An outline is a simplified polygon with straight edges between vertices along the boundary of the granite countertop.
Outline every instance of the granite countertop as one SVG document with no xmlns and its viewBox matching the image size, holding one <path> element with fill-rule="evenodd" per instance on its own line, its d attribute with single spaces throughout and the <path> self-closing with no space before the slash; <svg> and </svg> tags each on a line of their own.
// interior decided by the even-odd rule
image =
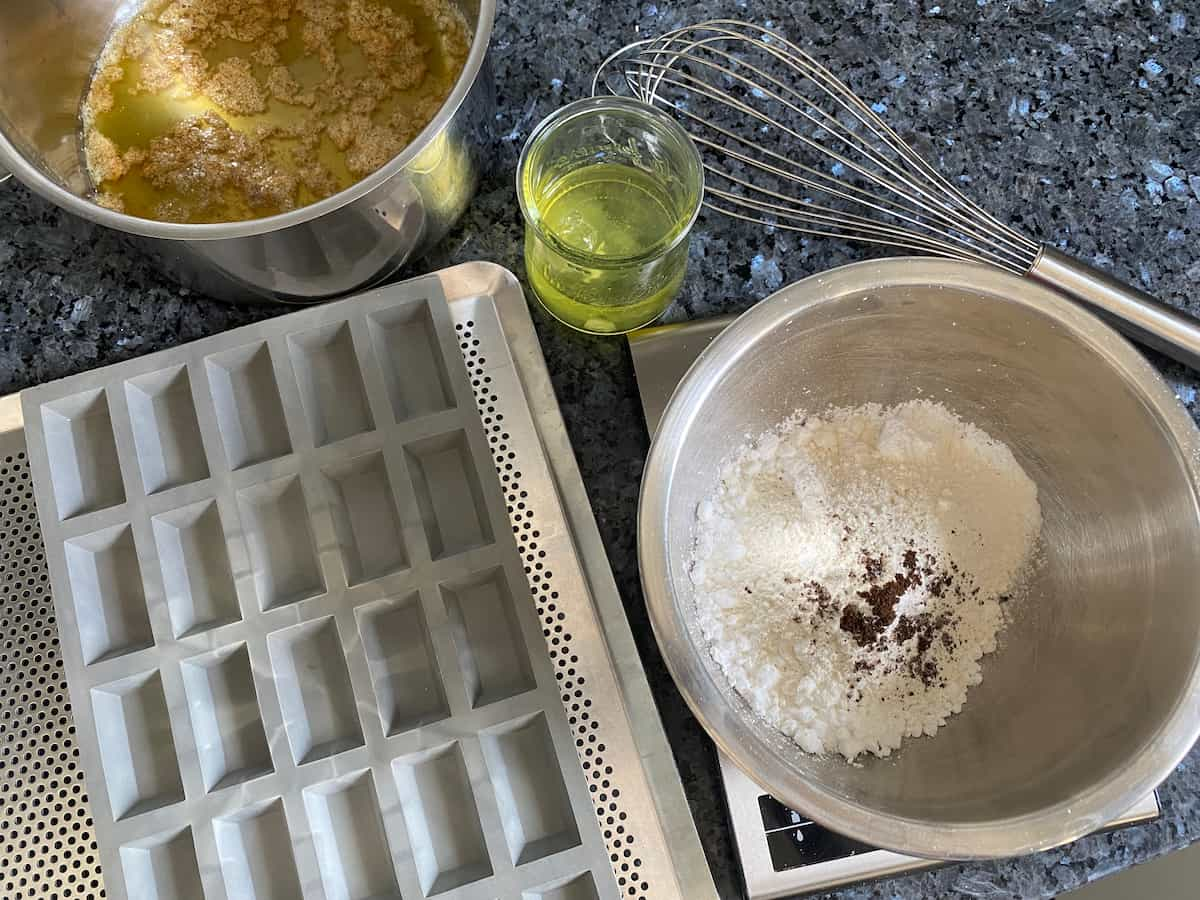
<svg viewBox="0 0 1200 900">
<path fill-rule="evenodd" d="M 799 42 L 841 60 L 837 70 L 868 98 L 886 106 L 889 121 L 995 214 L 1036 237 L 1070 246 L 1075 254 L 1200 315 L 1200 7 L 1177 0 L 1131 5 L 1095 0 L 923 0 L 826 0 L 818 4 L 731 0 L 726 4 L 583 0 L 502 2 L 493 45 L 499 97 L 496 121 L 500 157 L 463 222 L 434 254 L 411 273 L 471 259 L 492 259 L 523 275 L 521 222 L 511 183 L 516 157 L 533 124 L 556 107 L 589 92 L 591 73 L 604 56 L 623 41 L 722 13 L 776 26 Z M 175 345 L 281 312 L 221 305 L 178 289 L 122 237 L 69 217 L 12 182 L 0 189 L 0 389 L 3 393 Z M 571 334 L 537 311 L 539 333 L 596 515 L 650 675 L 721 896 L 739 897 L 739 877 L 710 744 L 680 701 L 653 644 L 638 585 L 634 524 L 638 481 L 648 445 L 626 342 Z M 1164 816 L 1155 822 L 1018 860 L 960 865 L 830 894 L 848 900 L 889 897 L 1047 897 L 1200 838 L 1200 750 L 1194 750 L 1160 790 Z M 863 249 L 828 240 L 769 233 L 703 214 L 693 236 L 689 277 L 668 318 L 679 320 L 742 310 L 785 283 L 864 256 Z M 1160 369 L 1195 416 L 1200 376 L 1155 357 Z"/>
</svg>

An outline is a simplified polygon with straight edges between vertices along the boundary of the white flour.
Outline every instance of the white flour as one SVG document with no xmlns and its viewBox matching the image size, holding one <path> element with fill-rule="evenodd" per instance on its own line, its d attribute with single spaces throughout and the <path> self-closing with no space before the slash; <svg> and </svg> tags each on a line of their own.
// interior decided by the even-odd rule
<svg viewBox="0 0 1200 900">
<path fill-rule="evenodd" d="M 721 470 L 719 487 L 697 510 L 697 539 L 691 568 L 701 626 L 715 658 L 731 682 L 761 716 L 811 753 L 838 752 L 851 760 L 864 751 L 886 757 L 907 736 L 930 735 L 963 706 L 969 686 L 980 682 L 980 658 L 994 649 L 1008 595 L 1020 586 L 1042 524 L 1036 488 L 1005 445 L 933 402 L 914 401 L 888 408 L 872 405 L 795 418 L 737 451 Z"/>
</svg>

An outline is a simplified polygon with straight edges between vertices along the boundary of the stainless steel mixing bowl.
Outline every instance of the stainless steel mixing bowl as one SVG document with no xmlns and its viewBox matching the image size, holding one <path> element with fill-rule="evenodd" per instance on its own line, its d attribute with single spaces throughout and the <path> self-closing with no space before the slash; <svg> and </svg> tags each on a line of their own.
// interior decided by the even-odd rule
<svg viewBox="0 0 1200 900">
<path fill-rule="evenodd" d="M 675 392 L 654 440 L 644 475 L 639 522 L 640 562 L 650 617 L 667 662 L 688 703 L 720 747 L 770 793 L 829 828 L 876 846 L 936 859 L 1014 855 L 1064 843 L 1106 824 L 1169 774 L 1200 734 L 1200 517 L 1197 488 L 1199 433 L 1170 390 L 1135 349 L 1092 315 L 1025 279 L 967 263 L 897 258 L 849 266 L 788 286 L 747 313 L 706 349 Z M 983 682 L 970 691 L 966 706 L 933 737 L 910 739 L 891 757 L 850 765 L 840 758 L 811 756 L 755 716 L 713 663 L 696 622 L 687 565 L 697 503 L 712 489 L 719 462 L 746 437 L 769 429 L 798 408 L 899 402 L 920 397 L 936 399 L 1008 444 L 1040 489 L 1045 557 L 1029 597 L 1018 604 L 999 651 L 986 658 Z"/>
<path fill-rule="evenodd" d="M 348 189 L 312 205 L 277 216 L 237 223 L 193 225 L 156 222 L 106 210 L 87 199 L 91 186 L 80 151 L 80 107 L 97 58 L 115 23 L 138 8 L 134 0 L 24 0 L 0 3 L 0 182 L 8 170 L 33 190 L 69 212 L 132 235 L 160 258 L 166 272 L 199 292 L 233 301 L 309 302 L 354 291 L 388 278 L 440 240 L 466 209 L 491 150 L 495 99 L 488 52 L 496 0 L 456 0 L 475 36 L 464 69 L 438 114 L 404 151 L 379 170 Z"/>
</svg>

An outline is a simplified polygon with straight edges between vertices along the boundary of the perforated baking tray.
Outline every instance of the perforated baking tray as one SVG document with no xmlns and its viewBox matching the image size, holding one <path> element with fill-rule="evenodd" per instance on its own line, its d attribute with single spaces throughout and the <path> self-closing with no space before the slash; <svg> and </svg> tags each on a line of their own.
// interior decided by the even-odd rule
<svg viewBox="0 0 1200 900">
<path fill-rule="evenodd" d="M 24 414 L 68 678 L 107 897 L 521 897 L 712 896 L 712 886 L 598 541 L 517 283 L 499 267 L 471 264 L 318 309 L 309 310 L 26 392 Z"/>
</svg>

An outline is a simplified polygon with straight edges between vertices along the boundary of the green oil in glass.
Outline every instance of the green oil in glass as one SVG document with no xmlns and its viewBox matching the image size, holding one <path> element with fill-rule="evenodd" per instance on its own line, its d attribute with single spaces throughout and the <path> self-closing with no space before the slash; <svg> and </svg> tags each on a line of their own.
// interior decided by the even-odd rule
<svg viewBox="0 0 1200 900">
<path fill-rule="evenodd" d="M 583 166 L 548 181 L 540 195 L 527 183 L 529 206 L 536 211 L 544 238 L 531 229 L 526 229 L 526 261 L 529 280 L 539 299 L 554 316 L 574 327 L 594 333 L 623 333 L 650 323 L 668 307 L 684 279 L 687 261 L 687 240 L 672 246 L 690 225 L 691 209 L 682 211 L 667 181 L 639 167 L 617 163 L 599 163 Z"/>
</svg>

